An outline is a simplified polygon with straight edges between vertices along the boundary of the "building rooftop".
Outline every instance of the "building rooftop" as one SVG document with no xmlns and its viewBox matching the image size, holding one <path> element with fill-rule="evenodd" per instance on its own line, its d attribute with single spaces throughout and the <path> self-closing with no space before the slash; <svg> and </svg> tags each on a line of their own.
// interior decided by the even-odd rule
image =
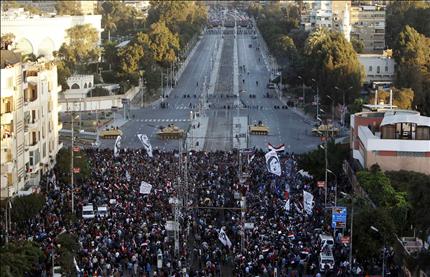
<svg viewBox="0 0 430 277">
<path fill-rule="evenodd" d="M 384 117 L 381 123 L 381 126 L 388 125 L 390 125 L 398 123 L 412 123 L 417 125 L 418 126 L 425 126 L 430 127 L 430 117 L 422 116 L 420 114 L 414 113 L 409 113 L 404 111 L 400 112 L 393 111 L 393 112 L 389 111 L 387 112 L 386 112 Z"/>
<path fill-rule="evenodd" d="M 10 50 L 1 50 L 0 58 L 1 62 L 1 69 L 3 69 L 11 65 L 21 62 L 21 55 Z"/>
</svg>

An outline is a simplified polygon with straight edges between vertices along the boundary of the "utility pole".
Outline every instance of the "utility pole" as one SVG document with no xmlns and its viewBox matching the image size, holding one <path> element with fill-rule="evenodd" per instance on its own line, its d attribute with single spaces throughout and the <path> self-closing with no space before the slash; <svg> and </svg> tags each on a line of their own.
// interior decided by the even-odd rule
<svg viewBox="0 0 430 277">
<path fill-rule="evenodd" d="M 72 207 L 72 211 L 73 215 L 75 213 L 74 200 L 74 149 L 73 151 L 74 145 L 74 114 L 72 111 L 71 116 L 71 181 L 72 199 L 72 204 L 71 202 Z"/>
<path fill-rule="evenodd" d="M 328 135 L 326 131 L 325 138 L 325 148 L 324 146 L 325 154 L 325 203 L 324 201 L 325 205 L 323 206 L 327 207 L 327 189 L 328 185 L 327 183 L 328 175 L 327 177 L 328 161 L 327 143 Z"/>
</svg>

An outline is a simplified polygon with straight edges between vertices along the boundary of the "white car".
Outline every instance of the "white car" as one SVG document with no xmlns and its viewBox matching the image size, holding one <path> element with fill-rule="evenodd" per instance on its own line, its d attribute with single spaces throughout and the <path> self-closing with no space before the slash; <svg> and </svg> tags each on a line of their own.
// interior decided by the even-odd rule
<svg viewBox="0 0 430 277">
<path fill-rule="evenodd" d="M 94 210 L 94 208 L 92 204 L 84 206 L 83 205 L 82 212 L 82 218 L 87 219 L 91 219 L 95 217 Z"/>
<path fill-rule="evenodd" d="M 101 217 L 107 217 L 108 215 L 108 207 L 105 205 L 101 206 L 100 205 L 97 209 L 97 215 Z"/>
</svg>

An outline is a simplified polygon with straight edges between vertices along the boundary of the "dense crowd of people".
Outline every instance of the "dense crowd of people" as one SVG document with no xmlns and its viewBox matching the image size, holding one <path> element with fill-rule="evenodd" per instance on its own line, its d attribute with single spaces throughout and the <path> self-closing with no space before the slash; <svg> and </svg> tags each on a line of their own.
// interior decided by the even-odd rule
<svg viewBox="0 0 430 277">
<path fill-rule="evenodd" d="M 48 257 L 52 256 L 58 234 L 69 233 L 78 238 L 79 250 L 74 258 L 78 276 L 285 276 L 324 275 L 349 276 L 349 259 L 347 246 L 337 243 L 333 246 L 334 266 L 320 266 L 319 255 L 325 246 L 317 239 L 321 233 L 334 233 L 326 221 L 323 206 L 325 193 L 305 174 L 299 174 L 294 155 L 278 153 L 282 169 L 281 177 L 270 173 L 266 169 L 264 151 L 243 155 L 240 162 L 238 152 L 191 152 L 183 154 L 155 150 L 152 159 L 142 150 L 121 150 L 119 156 L 114 158 L 112 150 L 102 149 L 85 150 L 91 166 L 91 176 L 75 184 L 75 205 L 77 220 L 70 220 L 64 216 L 70 214 L 71 202 L 70 185 L 56 181 L 67 172 L 51 172 L 42 182 L 42 187 L 46 188 L 46 205 L 38 216 L 30 220 L 27 230 L 14 230 L 10 235 L 15 239 L 23 240 L 31 239 L 39 242 Z M 166 229 L 166 223 L 174 219 L 174 198 L 186 199 L 176 215 L 180 228 L 176 246 L 174 232 Z M 108 215 L 86 219 L 82 218 L 82 208 L 91 202 L 95 207 L 108 206 Z M 303 189 L 315 195 L 312 214 L 308 214 L 303 208 Z M 147 194 L 140 193 L 140 185 L 142 181 L 152 185 L 151 193 Z M 362 276 L 363 270 L 355 261 L 352 266 L 352 272 Z M 187 161 L 187 186 L 184 177 L 184 161 Z M 50 266 L 49 262 L 41 271 L 46 276 Z M 224 240 L 220 239 L 221 230 L 225 235 Z M 239 179 L 239 163 L 242 175 Z M 178 166 L 180 158 L 183 166 Z M 289 208 L 285 207 L 289 198 Z"/>
</svg>

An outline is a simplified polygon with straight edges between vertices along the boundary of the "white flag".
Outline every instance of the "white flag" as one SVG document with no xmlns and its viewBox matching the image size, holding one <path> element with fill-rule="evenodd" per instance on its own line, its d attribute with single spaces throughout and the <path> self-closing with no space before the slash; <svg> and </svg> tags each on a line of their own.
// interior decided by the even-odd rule
<svg viewBox="0 0 430 277">
<path fill-rule="evenodd" d="M 140 187 L 140 194 L 148 194 L 150 193 L 152 189 L 152 185 L 146 182 L 142 181 Z"/>
<path fill-rule="evenodd" d="M 276 152 L 277 151 L 271 151 L 265 154 L 266 162 L 266 166 L 269 172 L 276 175 L 280 176 L 281 174 L 281 167 L 279 159 Z"/>
<path fill-rule="evenodd" d="M 290 210 L 290 200 L 289 198 L 286 202 L 284 207 L 287 212 L 291 211 Z"/>
<path fill-rule="evenodd" d="M 219 240 L 221 241 L 223 245 L 229 247 L 229 249 L 232 245 L 231 241 L 230 240 L 224 230 L 221 227 L 219 234 Z"/>
<path fill-rule="evenodd" d="M 142 143 L 149 157 L 153 157 L 152 149 L 152 145 L 150 144 L 149 139 L 146 134 L 137 134 L 137 135 L 139 139 Z"/>
<path fill-rule="evenodd" d="M 304 210 L 305 210 L 307 214 L 311 215 L 312 214 L 313 204 L 313 198 L 314 198 L 312 194 L 306 191 L 303 191 L 303 200 Z"/>
<path fill-rule="evenodd" d="M 283 144 L 279 144 L 281 145 L 274 146 L 270 143 L 268 143 L 268 147 L 269 151 L 283 152 L 285 149 L 285 145 Z"/>
<path fill-rule="evenodd" d="M 118 157 L 119 155 L 119 150 L 121 143 L 121 136 L 117 136 L 114 147 L 114 157 Z"/>
<path fill-rule="evenodd" d="M 131 177 L 129 173 L 127 169 L 126 174 L 126 178 L 129 183 L 131 179 Z"/>
</svg>

